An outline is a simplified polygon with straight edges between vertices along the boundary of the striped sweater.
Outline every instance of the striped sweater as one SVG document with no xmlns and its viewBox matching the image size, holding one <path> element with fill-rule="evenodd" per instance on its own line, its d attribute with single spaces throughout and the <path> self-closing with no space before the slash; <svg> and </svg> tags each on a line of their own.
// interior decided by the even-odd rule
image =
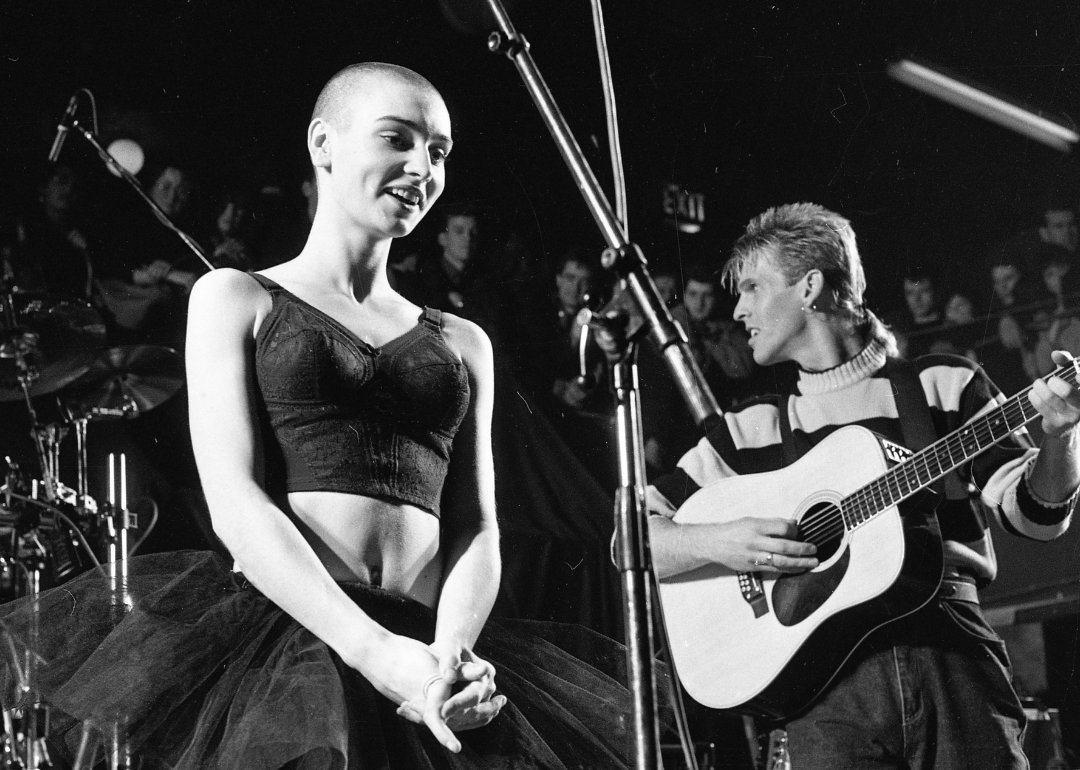
<svg viewBox="0 0 1080 770">
<path fill-rule="evenodd" d="M 982 584 L 995 578 L 997 567 L 985 513 L 993 515 L 1008 533 L 1039 540 L 1049 540 L 1065 532 L 1076 497 L 1058 504 L 1040 500 L 1030 488 L 1026 480 L 1036 453 L 1025 431 L 1016 434 L 946 477 L 944 498 L 937 509 L 944 544 L 946 569 L 975 577 Z M 706 436 L 681 458 L 676 471 L 657 480 L 649 492 L 650 513 L 668 516 L 700 487 L 727 476 L 775 470 L 784 464 L 777 396 L 747 402 L 736 409 L 706 421 Z M 788 404 L 792 432 L 801 444 L 813 446 L 838 428 L 853 424 L 867 428 L 902 446 L 902 431 L 890 383 L 884 373 L 885 350 L 873 342 L 855 358 L 835 368 L 819 373 L 802 372 Z M 918 358 L 915 363 L 937 436 L 942 437 L 1004 400 L 997 389 L 976 364 L 957 356 L 931 355 Z"/>
</svg>

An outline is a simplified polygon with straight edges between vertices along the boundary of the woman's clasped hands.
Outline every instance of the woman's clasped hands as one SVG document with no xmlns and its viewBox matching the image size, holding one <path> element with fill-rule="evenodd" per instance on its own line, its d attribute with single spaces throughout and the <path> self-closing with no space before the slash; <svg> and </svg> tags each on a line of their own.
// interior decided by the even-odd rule
<svg viewBox="0 0 1080 770">
<path fill-rule="evenodd" d="M 463 645 L 435 642 L 431 646 L 403 636 L 395 640 L 394 670 L 380 689 L 395 702 L 400 703 L 397 714 L 412 722 L 425 725 L 446 748 L 455 753 L 462 747 L 453 733 L 484 726 L 496 717 L 507 701 L 506 697 L 495 692 L 495 668 Z"/>
</svg>

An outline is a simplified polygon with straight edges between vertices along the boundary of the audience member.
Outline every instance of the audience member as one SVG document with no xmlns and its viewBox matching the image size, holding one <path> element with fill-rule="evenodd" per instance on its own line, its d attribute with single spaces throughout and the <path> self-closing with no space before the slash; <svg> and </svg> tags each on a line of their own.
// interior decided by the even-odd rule
<svg viewBox="0 0 1080 770">
<path fill-rule="evenodd" d="M 205 269 L 197 257 L 181 239 L 150 213 L 140 208 L 118 235 L 111 261 L 102 271 L 103 277 L 98 286 L 102 301 L 109 311 L 114 325 L 113 337 L 123 343 L 151 342 L 181 348 L 186 317 L 187 295 L 195 280 Z M 173 223 L 198 239 L 198 234 L 190 231 L 194 181 L 189 171 L 171 161 L 147 177 L 151 180 L 147 189 L 151 199 Z"/>
<path fill-rule="evenodd" d="M 482 216 L 478 208 L 468 205 L 445 208 L 442 213 L 442 225 L 437 237 L 438 250 L 434 255 L 422 255 L 417 259 L 415 273 L 410 270 L 409 260 L 395 261 L 393 281 L 400 292 L 415 303 L 458 314 L 475 321 L 474 316 L 483 314 L 471 293 L 474 281 L 481 267 L 480 261 L 483 232 Z"/>
<path fill-rule="evenodd" d="M 683 302 L 672 309 L 672 315 L 685 331 L 694 357 L 720 407 L 725 411 L 750 398 L 770 392 L 775 388 L 774 378 L 781 373 L 765 370 L 754 363 L 746 330 L 731 317 L 734 306 L 727 292 L 719 292 L 710 272 L 693 264 L 684 270 L 682 292 Z M 677 458 L 694 444 L 699 434 L 664 363 L 647 345 L 640 356 L 643 417 L 647 462 L 654 470 L 670 470 L 670 458 Z"/>
<path fill-rule="evenodd" d="M 977 350 L 984 327 L 978 320 L 975 304 L 970 293 L 965 290 L 956 290 L 951 293 L 943 306 L 942 323 L 933 334 L 928 352 L 961 355 L 978 362 Z"/>
<path fill-rule="evenodd" d="M 679 281 L 675 273 L 667 270 L 657 270 L 652 275 L 655 284 L 661 299 L 670 310 L 679 305 L 681 300 L 678 290 Z"/>
<path fill-rule="evenodd" d="M 1062 202 L 1053 202 L 1043 210 L 1039 221 L 1038 232 L 1039 240 L 1044 243 L 1059 246 L 1071 255 L 1076 252 L 1078 243 L 1078 235 L 1077 214 L 1073 207 Z"/>
<path fill-rule="evenodd" d="M 719 292 L 710 272 L 691 266 L 685 274 L 683 311 L 672 313 L 684 326 L 699 365 L 722 408 L 727 409 L 752 397 L 772 391 L 762 369 L 754 363 L 746 331 L 732 316 L 734 306 L 727 292 Z"/>
<path fill-rule="evenodd" d="M 593 292 L 597 268 L 583 250 L 573 249 L 562 256 L 557 265 L 554 277 L 548 279 L 548 287 L 536 286 L 532 291 L 523 292 L 517 326 L 519 341 L 515 368 L 523 384 L 532 391 L 541 402 L 553 400 L 557 409 L 604 411 L 610 400 L 606 389 L 598 386 L 604 379 L 604 362 L 594 344 L 587 341 L 585 378 L 581 381 L 580 344 L 583 325 L 589 320 L 581 314 Z"/>
<path fill-rule="evenodd" d="M 1027 372 L 1030 367 L 1028 351 L 1032 342 L 1026 327 L 1033 319 L 1033 307 L 1044 294 L 1035 282 L 1023 274 L 1023 266 L 1028 260 L 1031 250 L 1020 248 L 1015 239 L 992 249 L 989 259 L 989 276 L 991 284 L 991 300 L 988 312 L 990 318 L 996 318 L 995 335 L 985 342 L 978 351 L 980 363 L 1000 389 L 1009 396 L 1025 388 L 1030 382 Z"/>
<path fill-rule="evenodd" d="M 47 166 L 36 189 L 36 200 L 28 202 L 23 211 L 17 213 L 0 234 L 0 257 L 3 261 L 3 276 L 20 291 L 44 292 L 88 301 L 92 295 L 94 269 L 90 245 L 80 222 L 80 199 L 79 182 L 74 171 L 65 164 Z"/>
<path fill-rule="evenodd" d="M 211 260 L 216 267 L 229 267 L 244 271 L 252 271 L 258 263 L 255 232 L 255 197 L 250 189 L 242 185 L 233 184 L 226 188 L 212 213 L 213 231 L 206 246 L 211 252 Z"/>
<path fill-rule="evenodd" d="M 898 349 L 902 357 L 914 358 L 930 351 L 933 345 L 930 332 L 940 326 L 942 317 L 936 293 L 936 281 L 931 272 L 925 267 L 918 266 L 909 268 L 903 279 L 903 288 L 905 307 L 898 317 L 892 320 L 891 327 L 897 337 Z"/>
</svg>

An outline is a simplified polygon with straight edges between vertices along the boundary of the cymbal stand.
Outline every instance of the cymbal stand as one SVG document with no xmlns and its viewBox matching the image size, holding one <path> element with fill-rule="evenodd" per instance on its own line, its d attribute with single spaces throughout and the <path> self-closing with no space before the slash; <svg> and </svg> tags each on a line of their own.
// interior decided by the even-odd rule
<svg viewBox="0 0 1080 770">
<path fill-rule="evenodd" d="M 52 767 L 45 742 L 49 724 L 49 711 L 47 705 L 37 703 L 33 688 L 36 677 L 37 665 L 36 659 L 40 636 L 39 617 L 39 608 L 35 599 L 31 616 L 26 650 L 23 659 L 24 680 L 22 685 L 23 699 L 28 705 L 17 710 L 10 728 L 19 746 L 22 761 L 15 766 L 23 770 L 45 770 Z M 47 553 L 39 538 L 36 524 L 19 536 L 15 561 L 22 569 L 23 581 L 21 587 L 23 596 L 35 597 L 40 593 L 42 586 L 41 578 L 46 565 Z"/>
<path fill-rule="evenodd" d="M 115 454 L 109 453 L 109 501 L 104 507 L 102 518 L 105 525 L 105 538 L 107 565 L 113 612 L 117 614 L 117 621 L 132 608 L 133 602 L 128 590 L 128 529 L 137 526 L 137 515 L 127 510 L 127 485 L 126 456 L 120 453 L 119 464 L 120 497 L 118 503 L 116 495 L 116 471 Z M 106 760 L 109 770 L 128 770 L 133 767 L 129 748 L 122 738 L 124 722 L 120 719 L 108 727 Z"/>
<path fill-rule="evenodd" d="M 87 510 L 88 488 L 87 437 L 88 415 L 76 416 L 69 411 L 68 416 L 74 427 L 76 439 L 77 469 L 76 508 L 79 514 L 85 514 Z"/>
<path fill-rule="evenodd" d="M 42 469 L 43 477 L 46 481 L 46 501 L 55 502 L 60 497 L 59 456 L 61 444 L 68 431 L 68 426 L 54 423 L 42 425 L 36 423 L 36 415 L 32 415 L 35 421 L 33 429 L 37 441 L 41 447 L 41 453 L 44 457 L 44 463 Z"/>
</svg>

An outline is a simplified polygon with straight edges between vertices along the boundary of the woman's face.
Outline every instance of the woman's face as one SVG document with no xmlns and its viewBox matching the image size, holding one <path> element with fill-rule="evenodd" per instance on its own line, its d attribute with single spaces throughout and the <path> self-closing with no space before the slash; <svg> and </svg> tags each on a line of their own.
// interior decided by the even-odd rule
<svg viewBox="0 0 1080 770">
<path fill-rule="evenodd" d="M 374 77 L 352 93 L 350 118 L 346 127 L 329 127 L 327 135 L 331 144 L 326 167 L 329 172 L 325 205 L 330 206 L 340 216 L 376 236 L 399 237 L 408 234 L 424 216 L 442 192 L 445 184 L 445 161 L 452 147 L 450 119 L 444 103 L 437 92 L 388 77 Z"/>
<path fill-rule="evenodd" d="M 189 203 L 191 192 L 191 183 L 184 172 L 174 167 L 168 167 L 157 177 L 151 188 L 150 195 L 154 202 L 171 218 L 175 218 L 185 211 Z"/>
</svg>

